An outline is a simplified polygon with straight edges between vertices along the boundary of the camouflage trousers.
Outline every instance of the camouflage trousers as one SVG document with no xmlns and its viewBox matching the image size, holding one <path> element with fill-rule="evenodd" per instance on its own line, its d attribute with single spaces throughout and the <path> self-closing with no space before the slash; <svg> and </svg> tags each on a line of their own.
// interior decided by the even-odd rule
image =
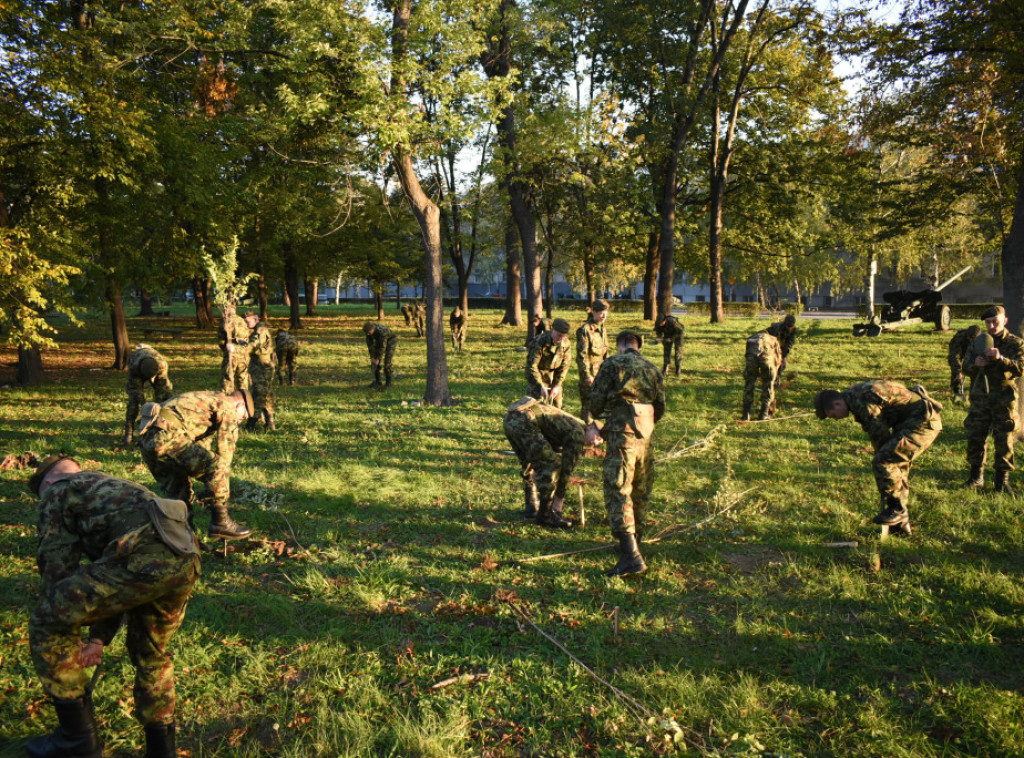
<svg viewBox="0 0 1024 758">
<path fill-rule="evenodd" d="M 774 414 L 776 406 L 776 398 L 775 394 L 779 372 L 779 362 L 777 356 L 759 354 L 748 351 L 745 359 L 744 380 L 743 411 L 745 415 L 751 412 L 756 384 L 759 380 L 761 384 L 761 399 L 760 416 Z"/>
<path fill-rule="evenodd" d="M 564 497 L 568 483 L 559 476 L 561 465 L 561 457 L 536 426 L 531 423 L 525 414 L 511 413 L 506 416 L 504 424 L 504 431 L 518 458 L 521 465 L 521 474 L 528 492 L 537 491 L 541 503 L 550 503 L 552 499 Z"/>
<path fill-rule="evenodd" d="M 950 372 L 950 386 L 951 392 L 954 397 L 964 394 L 964 376 L 960 369 L 955 369 L 951 367 Z"/>
<path fill-rule="evenodd" d="M 532 382 L 528 382 L 528 395 L 536 399 L 543 400 L 541 388 L 541 386 L 531 381 Z M 553 399 L 544 400 L 548 404 L 560 409 L 563 407 L 564 392 L 561 392 Z"/>
<path fill-rule="evenodd" d="M 273 390 L 274 366 L 264 366 L 255 362 L 249 365 L 252 384 L 251 388 L 254 408 L 252 418 L 256 424 L 263 423 L 266 427 L 274 422 L 274 406 L 272 394 Z"/>
<path fill-rule="evenodd" d="M 250 380 L 247 361 L 238 355 L 241 348 L 237 348 L 233 354 L 229 354 L 225 351 L 223 355 L 221 368 L 222 378 L 221 391 L 229 394 L 239 390 L 250 388 Z"/>
<path fill-rule="evenodd" d="M 169 723 L 174 720 L 175 693 L 172 661 L 166 651 L 169 640 L 183 621 L 188 600 L 199 574 L 199 559 L 196 555 L 177 556 L 153 535 L 142 539 L 131 553 L 121 556 L 104 554 L 99 560 L 82 566 L 69 576 L 55 583 L 35 607 L 29 622 L 30 645 L 34 666 L 46 694 L 57 699 L 73 699 L 84 695 L 87 681 L 80 663 L 79 643 L 83 627 L 108 619 L 123 616 L 126 628 L 126 647 L 136 671 L 134 693 L 136 717 L 143 725 Z"/>
<path fill-rule="evenodd" d="M 464 347 L 466 336 L 466 326 L 456 327 L 451 330 L 452 342 L 453 348 L 456 352 L 461 353 Z"/>
<path fill-rule="evenodd" d="M 160 429 L 153 428 L 140 439 L 139 445 L 143 459 L 157 483 L 158 487 L 165 497 L 184 501 L 192 514 L 196 500 L 191 479 L 196 479 L 206 485 L 208 505 L 226 505 L 230 497 L 230 464 L 208 447 L 210 437 L 200 442 L 194 442 L 189 438 Z"/>
<path fill-rule="evenodd" d="M 125 434 L 126 440 L 131 438 L 142 407 L 146 402 L 145 389 L 148 380 L 129 372 L 126 390 L 128 395 L 128 401 L 126 413 Z M 152 380 L 152 384 L 154 388 L 155 402 L 160 403 L 165 401 L 172 396 L 173 386 L 166 373 L 166 368 Z"/>
<path fill-rule="evenodd" d="M 681 372 L 680 369 L 683 345 L 683 336 L 662 340 L 663 350 L 663 364 L 662 373 L 666 375 L 670 361 L 670 358 L 674 351 L 674 367 L 675 375 L 679 376 Z"/>
<path fill-rule="evenodd" d="M 606 424 L 602 434 L 607 444 L 603 472 L 604 495 L 606 508 L 613 535 L 630 534 L 643 534 L 654 477 L 653 447 L 650 440 L 637 437 L 631 428 L 610 430 Z"/>
<path fill-rule="evenodd" d="M 934 414 L 928 419 L 922 419 L 914 423 L 909 423 L 899 427 L 891 438 L 876 450 L 871 464 L 879 492 L 883 498 L 896 500 L 905 507 L 909 496 L 909 474 L 912 462 L 931 446 L 941 430 L 941 421 L 938 414 Z"/>
<path fill-rule="evenodd" d="M 283 379 L 286 367 L 287 368 L 288 380 L 289 385 L 294 385 L 294 376 L 296 368 L 296 361 L 298 350 L 285 350 L 278 353 L 278 363 L 276 373 L 277 379 L 279 384 L 283 384 Z"/>
<path fill-rule="evenodd" d="M 1014 471 L 1013 433 L 1017 427 L 1016 400 L 1012 393 L 997 391 L 986 393 L 982 391 L 973 391 L 970 398 L 971 404 L 964 423 L 967 439 L 967 459 L 970 466 L 985 466 L 988 435 L 992 435 L 994 446 L 994 467 L 996 471 Z"/>
</svg>

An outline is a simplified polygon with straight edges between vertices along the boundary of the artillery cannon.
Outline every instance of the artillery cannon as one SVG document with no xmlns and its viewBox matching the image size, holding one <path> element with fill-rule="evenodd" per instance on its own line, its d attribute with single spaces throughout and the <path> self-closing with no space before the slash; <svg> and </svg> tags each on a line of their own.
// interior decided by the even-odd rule
<svg viewBox="0 0 1024 758">
<path fill-rule="evenodd" d="M 885 293 L 882 298 L 886 303 L 880 316 L 874 315 L 869 322 L 854 325 L 853 332 L 855 336 L 874 336 L 906 326 L 929 322 L 934 323 L 937 331 L 949 331 L 951 319 L 951 309 L 942 303 L 942 290 L 965 274 L 972 266 L 967 266 L 935 288 L 919 291 L 898 290 Z"/>
</svg>

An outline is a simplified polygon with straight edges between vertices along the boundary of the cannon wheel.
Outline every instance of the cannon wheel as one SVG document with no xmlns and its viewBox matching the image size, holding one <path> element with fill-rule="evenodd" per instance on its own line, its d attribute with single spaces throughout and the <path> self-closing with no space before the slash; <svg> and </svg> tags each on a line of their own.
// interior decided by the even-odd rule
<svg viewBox="0 0 1024 758">
<path fill-rule="evenodd" d="M 941 331 L 949 331 L 951 323 L 951 309 L 946 305 L 940 305 L 937 312 L 935 320 L 936 330 Z"/>
</svg>

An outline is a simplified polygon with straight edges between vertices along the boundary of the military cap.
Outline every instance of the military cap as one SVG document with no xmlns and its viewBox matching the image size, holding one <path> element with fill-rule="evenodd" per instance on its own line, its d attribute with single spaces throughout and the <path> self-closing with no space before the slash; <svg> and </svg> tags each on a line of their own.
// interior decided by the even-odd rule
<svg viewBox="0 0 1024 758">
<path fill-rule="evenodd" d="M 818 419 L 825 419 L 827 410 L 831 407 L 836 400 L 842 397 L 841 393 L 835 390 L 828 389 L 820 392 L 815 396 L 814 403 L 815 413 Z"/>
<path fill-rule="evenodd" d="M 987 319 L 994 318 L 998 316 L 1005 315 L 1005 310 L 1003 306 L 993 305 L 984 311 L 981 315 L 981 319 Z"/>
<path fill-rule="evenodd" d="M 251 417 L 254 412 L 254 404 L 252 395 L 249 390 L 241 389 L 237 391 L 242 394 L 247 412 L 247 416 Z"/>
<path fill-rule="evenodd" d="M 364 323 L 362 328 L 365 334 L 369 334 L 374 328 L 374 322 L 368 321 Z"/>
<path fill-rule="evenodd" d="M 608 310 L 610 306 L 607 300 L 601 299 L 595 299 L 591 306 L 591 310 L 596 311 L 603 311 Z"/>
<path fill-rule="evenodd" d="M 551 327 L 553 331 L 557 331 L 567 335 L 571 328 L 570 323 L 566 320 L 561 318 L 557 318 L 552 321 Z"/>
<path fill-rule="evenodd" d="M 785 327 L 790 328 L 794 327 L 796 322 L 796 318 L 793 314 L 789 314 L 784 317 L 783 323 Z"/>
<path fill-rule="evenodd" d="M 643 335 L 633 330 L 621 330 L 616 337 L 616 343 L 627 341 L 636 341 L 638 350 L 643 347 L 644 340 Z"/>
<path fill-rule="evenodd" d="M 158 361 L 151 356 L 146 355 L 139 363 L 139 370 L 143 377 L 151 380 L 158 375 L 160 369 Z"/>
<path fill-rule="evenodd" d="M 38 466 L 35 472 L 28 481 L 28 486 L 31 492 L 39 497 L 39 489 L 48 471 L 55 465 L 61 461 L 66 460 L 70 460 L 77 463 L 75 459 L 69 455 L 63 453 L 47 456 Z"/>
</svg>

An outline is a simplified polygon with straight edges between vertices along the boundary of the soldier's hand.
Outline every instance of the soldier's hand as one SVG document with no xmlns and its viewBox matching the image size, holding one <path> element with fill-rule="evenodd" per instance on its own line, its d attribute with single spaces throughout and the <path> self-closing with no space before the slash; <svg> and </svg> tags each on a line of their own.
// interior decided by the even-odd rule
<svg viewBox="0 0 1024 758">
<path fill-rule="evenodd" d="M 585 380 L 587 385 L 589 386 L 593 384 L 595 378 L 591 377 L 587 377 Z"/>
<path fill-rule="evenodd" d="M 542 399 L 544 400 L 549 399 L 550 395 L 551 394 L 549 389 L 545 387 L 542 387 L 541 390 Z"/>
<path fill-rule="evenodd" d="M 552 387 L 549 391 L 549 398 L 554 398 L 561 394 L 562 387 L 559 384 L 558 386 Z"/>
<path fill-rule="evenodd" d="M 371 359 L 371 364 L 375 367 L 379 365 L 379 359 Z"/>
<path fill-rule="evenodd" d="M 584 442 L 585 446 L 592 447 L 603 443 L 604 441 L 600 434 L 600 433 L 595 424 L 587 425 Z"/>
<path fill-rule="evenodd" d="M 104 646 L 101 640 L 93 639 L 86 644 L 79 640 L 80 654 L 80 660 L 82 668 L 88 668 L 96 666 L 101 663 Z"/>
<path fill-rule="evenodd" d="M 998 348 L 993 347 L 986 350 L 986 357 L 990 360 L 996 361 L 997 360 L 1001 360 L 1002 358 L 1001 354 Z"/>
<path fill-rule="evenodd" d="M 977 367 L 984 367 L 988 365 L 989 361 L 985 356 L 976 356 L 974 363 Z"/>
</svg>

